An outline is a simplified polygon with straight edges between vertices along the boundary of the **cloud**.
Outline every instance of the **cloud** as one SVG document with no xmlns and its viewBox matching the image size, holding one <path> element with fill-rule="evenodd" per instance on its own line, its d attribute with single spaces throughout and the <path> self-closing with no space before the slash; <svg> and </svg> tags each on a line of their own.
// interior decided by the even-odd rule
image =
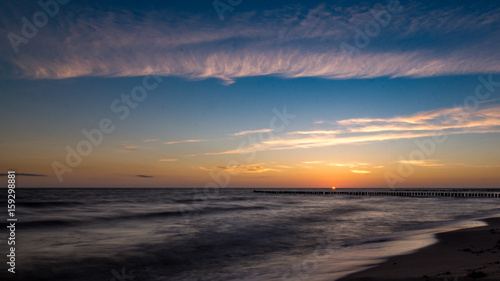
<svg viewBox="0 0 500 281">
<path fill-rule="evenodd" d="M 500 165 L 479 165 L 462 163 L 454 161 L 441 161 L 433 159 L 430 159 L 426 160 L 401 160 L 397 162 L 399 163 L 409 165 L 425 167 L 449 167 L 458 166 L 462 167 L 481 168 L 495 168 L 500 167 Z"/>
<path fill-rule="evenodd" d="M 136 146 L 121 146 L 121 148 L 128 150 L 136 150 L 139 148 Z"/>
<path fill-rule="evenodd" d="M 367 174 L 371 173 L 371 171 L 363 170 L 349 170 L 353 173 L 362 174 Z"/>
<path fill-rule="evenodd" d="M 227 154 L 250 153 L 255 151 L 276 150 L 280 150 L 304 148 L 309 148 L 331 146 L 345 144 L 352 144 L 369 142 L 390 140 L 399 139 L 407 139 L 419 137 L 431 136 L 435 134 L 428 132 L 429 133 L 414 134 L 410 133 L 384 134 L 366 136 L 346 137 L 341 138 L 323 137 L 317 137 L 295 138 L 282 139 L 278 138 L 251 145 L 240 149 L 228 150 L 228 151 L 199 154 L 200 155 L 220 155 Z"/>
<path fill-rule="evenodd" d="M 345 167 L 355 168 L 353 167 L 362 167 L 366 168 L 369 167 L 376 168 L 381 166 L 376 166 L 375 164 L 367 163 L 362 163 L 354 162 L 352 163 L 331 163 L 327 164 L 330 166 Z"/>
<path fill-rule="evenodd" d="M 145 178 L 152 178 L 155 176 L 147 175 L 137 175 L 134 177 Z"/>
<path fill-rule="evenodd" d="M 189 143 L 202 142 L 207 141 L 209 140 L 200 139 L 198 140 L 182 140 L 178 141 L 164 142 L 164 144 L 172 144 L 185 143 Z"/>
<path fill-rule="evenodd" d="M 270 129 L 259 129 L 261 130 L 256 130 L 242 131 L 237 133 L 231 134 L 234 136 L 240 136 L 249 134 L 260 133 L 272 132 L 272 130 Z"/>
<path fill-rule="evenodd" d="M 306 161 L 302 163 L 306 164 L 320 164 L 324 162 L 325 161 Z"/>
<path fill-rule="evenodd" d="M 231 173 L 241 173 L 239 172 L 248 173 L 260 173 L 270 171 L 280 171 L 276 169 L 263 167 L 262 164 L 253 164 L 251 165 L 245 165 L 223 166 L 219 166 L 212 168 L 199 167 L 199 169 L 203 170 L 204 171 L 213 171 L 222 170 Z"/>
<path fill-rule="evenodd" d="M 500 126 L 500 106 L 494 106 L 484 107 L 474 111 L 469 111 L 462 107 L 447 108 L 423 112 L 418 113 L 410 116 L 400 116 L 386 119 L 374 118 L 368 118 L 350 119 L 338 121 L 337 123 L 346 127 L 349 132 L 360 132 L 364 133 L 379 132 L 386 132 L 411 131 L 415 132 L 424 131 L 452 130 L 461 129 L 469 130 L 485 128 L 490 128 Z"/>
<path fill-rule="evenodd" d="M 285 138 L 275 138 L 237 149 L 220 152 L 205 153 L 204 155 L 211 155 L 245 153 L 252 153 L 256 151 L 293 149 L 322 147 L 349 144 L 356 144 L 385 141 L 389 140 L 410 139 L 435 136 L 436 134 L 443 135 L 466 134 L 500 133 L 500 105 L 483 106 L 483 107 L 473 111 L 468 111 L 461 107 L 447 108 L 417 113 L 409 116 L 398 116 L 391 118 L 361 118 L 341 120 L 334 123 L 340 128 L 337 134 L 329 135 L 316 134 L 319 131 L 301 131 L 300 136 L 289 135 Z"/>
<path fill-rule="evenodd" d="M 314 168 L 313 166 L 298 164 L 296 164 L 296 166 L 302 169 L 314 169 Z"/>
<path fill-rule="evenodd" d="M 247 166 L 244 172 L 251 173 L 260 173 L 270 171 L 278 171 L 278 170 L 270 168 L 265 168 L 261 166 L 257 165 L 255 166 Z"/>
<path fill-rule="evenodd" d="M 349 55 L 340 47 L 341 43 L 355 44 L 356 28 L 362 28 L 374 20 L 367 10 L 379 11 L 387 7 L 378 3 L 372 7 L 355 4 L 345 7 L 332 4 L 323 4 L 310 8 L 302 6 L 289 6 L 279 9 L 244 12 L 223 23 L 194 14 L 177 14 L 167 11 L 160 11 L 144 13 L 90 11 L 58 16 L 59 25 L 49 25 L 44 28 L 44 40 L 40 40 L 35 44 L 21 44 L 19 55 L 14 55 L 11 46 L 4 42 L 2 46 L 3 59 L 16 68 L 11 72 L 27 78 L 57 79 L 92 76 L 107 77 L 127 77 L 154 74 L 186 77 L 192 79 L 218 78 L 228 85 L 240 77 L 271 75 L 289 78 L 304 77 L 321 77 L 331 79 L 390 77 L 432 77 L 437 76 L 500 72 L 500 56 L 497 51 L 500 47 L 500 31 L 496 25 L 500 18 L 500 9 L 470 9 L 463 7 L 451 11 L 445 7 L 441 10 L 424 4 L 408 4 L 402 14 L 392 16 L 391 24 L 382 29 L 379 36 L 372 39 L 373 43 Z M 17 22 L 11 24 L 13 30 L 17 29 Z M 416 42 L 429 42 L 425 47 Z M 475 40 L 462 40 L 473 36 Z"/>
<path fill-rule="evenodd" d="M 312 131 L 297 131 L 287 133 L 292 135 L 294 134 L 305 135 L 334 135 L 339 133 L 342 131 L 336 130 L 316 130 Z M 316 125 L 316 122 L 315 123 Z"/>
<path fill-rule="evenodd" d="M 343 167 L 348 167 L 348 168 L 352 173 L 359 174 L 369 174 L 373 172 L 368 169 L 379 169 L 384 167 L 381 165 L 374 164 L 370 163 L 364 163 L 354 162 L 352 163 L 331 163 L 327 164 L 330 166 Z"/>
<path fill-rule="evenodd" d="M 15 173 L 16 177 L 20 176 L 33 177 L 45 177 L 48 175 L 43 174 L 39 174 L 25 173 Z M 0 177 L 8 176 L 10 174 L 6 173 L 0 173 Z"/>
<path fill-rule="evenodd" d="M 401 160 L 397 162 L 404 164 L 408 164 L 416 166 L 429 167 L 441 167 L 446 165 L 441 163 L 436 163 L 436 161 L 434 160 Z"/>
<path fill-rule="evenodd" d="M 199 167 L 198 168 L 203 171 L 209 172 L 216 171 L 214 169 L 206 168 L 201 166 Z"/>
<path fill-rule="evenodd" d="M 337 163 L 331 163 L 327 165 L 331 166 L 335 166 L 340 167 L 349 166 L 349 164 Z"/>
<path fill-rule="evenodd" d="M 161 159 L 157 161 L 164 162 L 172 162 L 180 160 L 178 159 Z"/>
</svg>

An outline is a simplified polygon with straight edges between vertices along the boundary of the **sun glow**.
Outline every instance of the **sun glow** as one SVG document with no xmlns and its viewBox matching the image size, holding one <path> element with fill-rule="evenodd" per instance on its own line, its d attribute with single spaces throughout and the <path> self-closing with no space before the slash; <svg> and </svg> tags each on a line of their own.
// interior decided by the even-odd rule
<svg viewBox="0 0 500 281">
<path fill-rule="evenodd" d="M 331 189 L 335 190 L 337 188 L 334 186 L 332 186 Z"/>
</svg>

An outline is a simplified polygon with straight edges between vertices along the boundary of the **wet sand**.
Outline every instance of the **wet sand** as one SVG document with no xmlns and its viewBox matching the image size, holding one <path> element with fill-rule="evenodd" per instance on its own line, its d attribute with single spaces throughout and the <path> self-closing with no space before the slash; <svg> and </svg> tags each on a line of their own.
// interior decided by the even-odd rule
<svg viewBox="0 0 500 281">
<path fill-rule="evenodd" d="M 408 281 L 425 280 L 433 281 L 438 280 L 460 281 L 465 280 L 500 280 L 500 218 L 490 218 L 483 220 L 489 225 L 480 227 L 459 230 L 437 234 L 438 243 L 421 249 L 414 253 L 392 257 L 385 262 L 372 268 L 343 277 L 338 281 L 387 281 L 404 280 Z"/>
</svg>

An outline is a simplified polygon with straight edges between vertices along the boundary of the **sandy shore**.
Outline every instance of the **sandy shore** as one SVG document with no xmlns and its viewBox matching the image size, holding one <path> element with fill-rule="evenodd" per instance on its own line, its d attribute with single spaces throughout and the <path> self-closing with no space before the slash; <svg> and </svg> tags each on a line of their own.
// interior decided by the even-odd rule
<svg viewBox="0 0 500 281">
<path fill-rule="evenodd" d="M 438 280 L 460 281 L 465 280 L 500 280 L 500 218 L 492 218 L 483 220 L 489 225 L 480 227 L 459 230 L 437 234 L 438 243 L 421 249 L 414 253 L 390 258 L 385 262 L 373 268 L 343 277 L 338 281 L 372 281 L 379 280 L 383 281 L 396 280 L 427 280 L 431 281 Z"/>
</svg>

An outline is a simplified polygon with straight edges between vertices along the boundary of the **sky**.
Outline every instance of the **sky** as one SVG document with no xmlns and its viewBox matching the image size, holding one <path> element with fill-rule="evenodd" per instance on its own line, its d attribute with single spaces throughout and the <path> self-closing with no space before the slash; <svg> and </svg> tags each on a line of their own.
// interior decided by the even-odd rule
<svg viewBox="0 0 500 281">
<path fill-rule="evenodd" d="M 19 187 L 360 187 L 405 188 L 500 187 L 500 3 L 493 1 L 256 1 L 240 0 L 190 1 L 77 1 L 59 0 L 23 1 L 5 0 L 0 5 L 0 173 L 5 180 L 7 172 L 15 169 Z"/>
</svg>

